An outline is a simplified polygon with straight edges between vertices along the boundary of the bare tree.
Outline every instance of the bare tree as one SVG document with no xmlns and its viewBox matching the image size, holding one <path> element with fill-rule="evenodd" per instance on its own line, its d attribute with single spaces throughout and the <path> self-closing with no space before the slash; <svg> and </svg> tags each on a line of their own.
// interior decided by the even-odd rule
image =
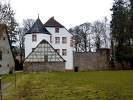
<svg viewBox="0 0 133 100">
<path fill-rule="evenodd" d="M 73 29 L 71 29 L 73 28 L 69 29 L 69 32 L 73 34 L 74 41 L 76 41 L 74 43 L 74 47 L 76 52 L 80 52 L 81 50 L 81 44 L 80 31 L 81 31 L 79 27 L 79 26 L 74 27 Z"/>
<path fill-rule="evenodd" d="M 104 42 L 104 47 L 106 48 L 110 47 L 107 45 L 109 45 L 110 39 L 110 33 L 109 35 L 110 31 L 109 28 L 110 30 L 107 17 L 105 17 L 102 22 L 103 24 L 102 35 Z"/>
<path fill-rule="evenodd" d="M 80 35 L 81 33 L 82 45 L 83 45 L 82 48 L 84 52 L 89 52 L 87 51 L 91 52 L 91 23 L 84 23 L 80 25 L 81 32 Z"/>
<path fill-rule="evenodd" d="M 34 22 L 34 20 L 32 19 L 25 19 L 27 20 L 23 20 L 23 27 L 20 27 L 20 26 L 17 28 L 18 36 L 19 49 L 20 59 L 20 64 L 23 65 L 23 57 L 25 56 L 24 53 L 25 52 L 24 49 L 24 43 L 25 39 L 24 36 L 27 31 L 31 28 Z"/>
<path fill-rule="evenodd" d="M 34 19 L 24 19 L 23 22 L 23 29 L 24 27 L 23 31 L 26 32 L 31 28 L 35 21 Z"/>
<path fill-rule="evenodd" d="M 24 32 L 23 28 L 19 27 L 18 30 L 19 37 L 18 38 L 19 42 L 20 54 L 20 60 L 22 63 L 23 59 L 22 57 L 24 57 Z"/>
<path fill-rule="evenodd" d="M 95 21 L 93 24 L 93 32 L 95 35 L 95 43 L 96 49 L 99 49 L 100 48 L 102 43 L 101 40 L 102 32 L 103 28 L 103 24 L 99 21 Z"/>
<path fill-rule="evenodd" d="M 88 52 L 95 51 L 95 47 L 97 49 L 103 47 L 107 48 L 109 43 L 109 27 L 106 16 L 104 19 L 105 20 L 100 21 L 96 21 L 92 24 L 87 22 L 75 27 L 74 28 L 69 30 L 69 32 L 73 33 L 75 41 L 75 51 L 78 52 Z"/>
<path fill-rule="evenodd" d="M 8 4 L 4 4 L 0 3 L 0 23 L 6 24 L 7 26 L 8 31 L 10 39 L 11 46 L 13 47 L 13 43 L 16 43 L 17 41 L 17 33 L 16 29 L 18 25 L 14 17 L 15 14 L 13 10 L 10 5 L 10 3 Z"/>
</svg>

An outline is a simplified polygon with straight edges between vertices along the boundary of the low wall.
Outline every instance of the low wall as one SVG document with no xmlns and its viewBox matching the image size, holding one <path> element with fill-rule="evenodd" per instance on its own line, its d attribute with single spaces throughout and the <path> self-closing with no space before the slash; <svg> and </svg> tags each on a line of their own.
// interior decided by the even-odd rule
<svg viewBox="0 0 133 100">
<path fill-rule="evenodd" d="M 78 71 L 82 71 L 97 70 L 106 70 L 110 69 L 110 64 L 109 66 L 110 58 L 110 50 L 108 49 L 100 49 L 98 50 L 96 51 L 98 52 L 89 52 L 85 53 L 77 52 L 74 53 L 74 65 L 75 69 L 77 66 L 78 70 Z"/>
<path fill-rule="evenodd" d="M 24 65 L 24 69 L 23 67 L 24 71 L 32 72 L 45 71 L 65 71 L 65 62 L 41 62 L 43 63 L 39 62 L 40 63 L 35 62 L 29 63 L 30 62 L 25 62 Z"/>
</svg>

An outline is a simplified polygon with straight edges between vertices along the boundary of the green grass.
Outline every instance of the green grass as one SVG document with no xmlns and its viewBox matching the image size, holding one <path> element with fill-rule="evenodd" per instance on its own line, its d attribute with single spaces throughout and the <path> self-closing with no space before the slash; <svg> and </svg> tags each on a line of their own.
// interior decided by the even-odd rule
<svg viewBox="0 0 133 100">
<path fill-rule="evenodd" d="M 9 94 L 4 96 L 4 100 L 133 100 L 133 71 L 103 71 L 97 72 L 81 72 L 77 73 L 61 72 L 41 73 L 35 73 L 23 74 L 23 76 L 19 77 L 18 75 L 17 80 L 17 85 L 16 90 L 13 85 L 12 87 L 8 88 L 7 93 L 7 94 Z"/>
<path fill-rule="evenodd" d="M 1 76 L 2 80 L 2 84 L 7 84 L 13 82 L 14 82 L 15 78 L 15 74 L 6 74 Z M 17 77 L 19 77 L 23 75 L 23 73 L 21 72 L 16 72 Z"/>
</svg>

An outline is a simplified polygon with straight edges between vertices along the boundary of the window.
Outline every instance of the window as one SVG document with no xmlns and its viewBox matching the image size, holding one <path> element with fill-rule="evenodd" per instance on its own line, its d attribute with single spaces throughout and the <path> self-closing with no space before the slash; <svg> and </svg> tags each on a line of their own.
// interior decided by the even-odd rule
<svg viewBox="0 0 133 100">
<path fill-rule="evenodd" d="M 33 43 L 35 41 L 37 41 L 37 35 L 33 34 L 35 35 L 32 35 L 32 39 Z"/>
<path fill-rule="evenodd" d="M 44 55 L 44 58 L 47 63 L 48 61 L 48 55 Z"/>
<path fill-rule="evenodd" d="M 59 28 L 57 26 L 55 29 L 55 33 L 59 33 Z"/>
<path fill-rule="evenodd" d="M 60 37 L 55 37 L 55 43 L 58 44 L 60 43 Z"/>
<path fill-rule="evenodd" d="M 71 38 L 70 43 L 70 47 L 73 47 L 74 46 L 74 42 L 73 38 Z"/>
<path fill-rule="evenodd" d="M 67 55 L 67 50 L 66 49 L 62 49 L 62 55 L 65 56 Z"/>
<path fill-rule="evenodd" d="M 0 51 L 0 60 L 2 60 L 2 51 Z"/>
<path fill-rule="evenodd" d="M 50 43 L 52 43 L 52 36 L 50 36 Z"/>
<path fill-rule="evenodd" d="M 60 55 L 60 49 L 56 49 L 56 53 L 57 51 Z"/>
<path fill-rule="evenodd" d="M 62 42 L 63 44 L 67 43 L 67 38 L 66 37 L 62 37 Z"/>
</svg>

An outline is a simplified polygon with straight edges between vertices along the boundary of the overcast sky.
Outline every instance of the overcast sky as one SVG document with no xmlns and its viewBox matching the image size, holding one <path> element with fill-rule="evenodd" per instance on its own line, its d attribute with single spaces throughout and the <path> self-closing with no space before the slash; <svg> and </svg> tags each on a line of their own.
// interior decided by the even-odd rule
<svg viewBox="0 0 133 100">
<path fill-rule="evenodd" d="M 100 20 L 105 16 L 107 16 L 110 20 L 111 18 L 111 13 L 110 9 L 112 6 L 113 0 L 10 0 L 11 5 L 16 14 L 16 16 L 15 16 L 18 22 L 21 23 L 23 20 L 24 19 L 30 18 L 35 19 L 38 17 L 38 13 L 39 15 L 41 20 L 44 24 L 50 17 L 54 16 L 56 20 L 57 20 L 67 28 L 73 27 L 77 25 L 81 24 L 85 22 L 92 22 L 99 19 Z"/>
</svg>

